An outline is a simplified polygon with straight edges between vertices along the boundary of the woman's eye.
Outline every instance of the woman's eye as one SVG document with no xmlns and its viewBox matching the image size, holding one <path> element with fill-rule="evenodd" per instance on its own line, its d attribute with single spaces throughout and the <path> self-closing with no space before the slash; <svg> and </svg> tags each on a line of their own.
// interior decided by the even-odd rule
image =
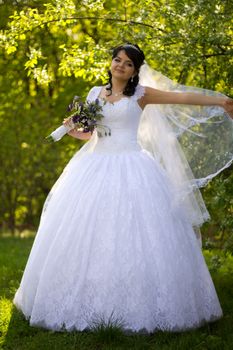
<svg viewBox="0 0 233 350">
<path fill-rule="evenodd" d="M 114 58 L 114 61 L 116 62 L 120 62 L 122 61 L 118 58 Z M 126 66 L 133 67 L 133 64 L 131 63 L 125 63 L 128 65 Z"/>
</svg>

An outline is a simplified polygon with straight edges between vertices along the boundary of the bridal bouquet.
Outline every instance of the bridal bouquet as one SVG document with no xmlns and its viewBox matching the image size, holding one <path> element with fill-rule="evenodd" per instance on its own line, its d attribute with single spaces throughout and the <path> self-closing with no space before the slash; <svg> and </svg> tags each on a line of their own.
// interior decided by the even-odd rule
<svg viewBox="0 0 233 350">
<path fill-rule="evenodd" d="M 96 127 L 98 136 L 102 137 L 104 132 L 104 136 L 111 135 L 111 130 L 107 126 L 97 123 L 104 117 L 101 113 L 102 109 L 98 99 L 92 102 L 85 102 L 85 103 L 80 100 L 79 96 L 75 96 L 71 104 L 68 105 L 67 112 L 68 114 L 65 119 L 67 125 L 63 125 L 59 127 L 48 136 L 45 138 L 45 142 L 49 142 L 47 143 L 58 141 L 66 134 L 71 130 L 75 129 L 79 131 L 85 132 L 89 132 L 93 133 L 93 132 Z"/>
</svg>

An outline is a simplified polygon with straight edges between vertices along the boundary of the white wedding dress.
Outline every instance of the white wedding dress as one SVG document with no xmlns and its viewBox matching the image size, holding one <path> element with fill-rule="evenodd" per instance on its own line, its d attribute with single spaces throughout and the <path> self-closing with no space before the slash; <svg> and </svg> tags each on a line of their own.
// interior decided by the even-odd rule
<svg viewBox="0 0 233 350">
<path fill-rule="evenodd" d="M 181 331 L 199 327 L 207 322 L 213 321 L 222 317 L 222 310 L 209 272 L 200 247 L 184 207 L 173 203 L 173 187 L 165 170 L 137 141 L 137 130 L 142 112 L 137 100 L 142 96 L 144 88 L 138 84 L 135 94 L 131 97 L 124 97 L 116 102 L 103 104 L 104 124 L 111 128 L 112 136 L 98 137 L 97 132 L 93 133 L 92 137 L 71 160 L 52 189 L 45 203 L 39 228 L 19 287 L 14 298 L 14 303 L 30 321 L 30 325 L 55 330 L 84 330 L 90 329 L 99 322 L 120 324 L 125 331 L 143 332 L 164 331 Z M 98 97 L 101 87 L 94 87 L 90 96 L 94 99 Z M 92 147 L 87 149 L 88 142 L 92 142 Z"/>
</svg>

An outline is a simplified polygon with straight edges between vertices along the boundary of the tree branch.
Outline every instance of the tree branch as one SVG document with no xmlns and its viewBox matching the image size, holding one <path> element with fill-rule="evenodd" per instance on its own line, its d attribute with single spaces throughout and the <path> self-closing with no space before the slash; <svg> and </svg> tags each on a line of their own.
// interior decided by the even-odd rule
<svg viewBox="0 0 233 350">
<path fill-rule="evenodd" d="M 33 29 L 37 28 L 43 25 L 46 25 L 50 23 L 57 22 L 61 21 L 61 20 L 66 21 L 75 20 L 73 21 L 80 20 L 93 20 L 98 21 L 98 20 L 102 21 L 117 22 L 124 23 L 130 25 L 138 25 L 150 28 L 155 29 L 155 27 L 152 25 L 141 22 L 131 20 L 123 19 L 110 18 L 100 17 L 83 16 L 79 17 L 70 17 L 59 19 L 55 19 L 44 22 L 41 23 L 34 27 Z M 160 28 L 156 28 L 158 30 L 164 33 L 166 33 L 166 31 Z M 29 32 L 32 30 L 27 30 L 22 32 L 26 33 L 24 32 Z"/>
<path fill-rule="evenodd" d="M 202 58 L 208 58 L 218 56 L 220 56 L 233 55 L 233 50 L 228 50 L 228 51 L 220 53 L 207 54 L 199 56 Z"/>
</svg>

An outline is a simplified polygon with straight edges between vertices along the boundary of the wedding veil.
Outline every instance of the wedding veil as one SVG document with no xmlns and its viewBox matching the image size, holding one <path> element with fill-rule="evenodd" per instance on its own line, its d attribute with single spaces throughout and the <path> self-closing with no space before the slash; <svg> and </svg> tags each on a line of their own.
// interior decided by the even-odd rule
<svg viewBox="0 0 233 350">
<path fill-rule="evenodd" d="M 189 219 L 194 227 L 200 227 L 202 223 L 208 219 L 209 215 L 200 193 L 199 188 L 205 186 L 209 181 L 232 163 L 233 159 L 233 121 L 227 114 L 223 108 L 216 106 L 205 106 L 160 104 L 162 105 L 147 105 L 142 114 L 138 130 L 138 141 L 142 147 L 149 151 L 154 158 L 158 159 L 167 172 L 176 189 L 174 197 L 174 203 L 180 203 L 184 205 Z M 210 96 L 225 96 L 221 94 L 210 90 L 185 86 L 172 81 L 160 73 L 154 70 L 146 64 L 141 67 L 139 84 L 161 90 L 181 92 L 193 92 Z M 200 236 L 197 229 L 197 236 Z"/>
</svg>

